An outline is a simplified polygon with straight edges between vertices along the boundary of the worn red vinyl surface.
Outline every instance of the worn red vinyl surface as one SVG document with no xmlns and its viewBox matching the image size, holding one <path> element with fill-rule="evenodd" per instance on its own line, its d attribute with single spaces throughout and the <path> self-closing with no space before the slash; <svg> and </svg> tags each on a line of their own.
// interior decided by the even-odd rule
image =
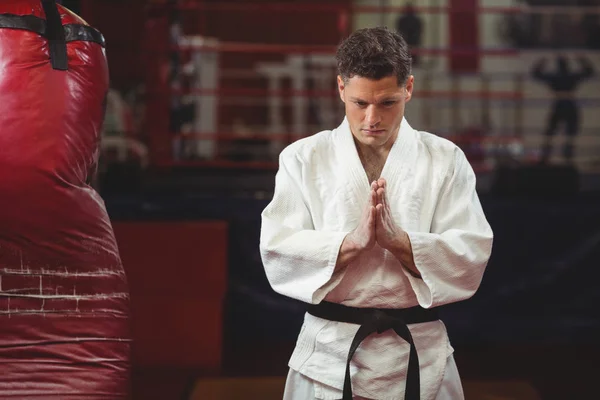
<svg viewBox="0 0 600 400">
<path fill-rule="evenodd" d="M 96 168 L 100 130 L 104 115 L 104 101 L 108 86 L 108 70 L 103 45 L 89 40 L 72 40 L 67 43 L 68 71 L 53 69 L 49 59 L 48 40 L 35 31 L 6 27 L 12 21 L 38 21 L 29 17 L 18 19 L 13 16 L 47 18 L 40 0 L 2 0 L 0 4 L 0 16 L 5 26 L 0 28 L 0 398 L 31 399 L 123 399 L 129 396 L 130 343 L 128 286 L 111 225 L 102 200 L 88 183 Z M 76 29 L 86 22 L 59 5 L 62 23 Z"/>
</svg>

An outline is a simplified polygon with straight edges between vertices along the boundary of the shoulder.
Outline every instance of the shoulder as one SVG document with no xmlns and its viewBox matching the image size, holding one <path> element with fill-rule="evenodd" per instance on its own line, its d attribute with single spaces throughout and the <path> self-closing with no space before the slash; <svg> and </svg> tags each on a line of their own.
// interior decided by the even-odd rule
<svg viewBox="0 0 600 400">
<path fill-rule="evenodd" d="M 333 143 L 333 137 L 335 134 L 335 130 L 325 130 L 315 134 L 298 140 L 286 146 L 280 154 L 280 163 L 284 163 L 287 165 L 299 165 L 307 164 L 317 157 L 330 152 L 334 149 Z"/>
<path fill-rule="evenodd" d="M 443 160 L 451 164 L 454 164 L 458 162 L 466 161 L 466 157 L 462 149 L 453 142 L 447 139 L 426 131 L 420 131 L 414 130 L 418 141 L 426 152 L 427 151 L 432 155 L 434 159 Z"/>
<path fill-rule="evenodd" d="M 463 152 L 456 144 L 449 140 L 429 132 L 415 130 L 415 132 L 417 139 L 422 145 L 424 148 L 434 154 L 438 154 L 438 155 L 454 157 L 457 152 Z"/>
<path fill-rule="evenodd" d="M 472 168 L 462 149 L 452 141 L 429 132 L 421 131 L 415 131 L 416 136 L 422 150 L 428 153 L 430 159 L 435 169 L 445 176 L 450 177 L 456 174 L 465 175 L 470 175 Z"/>
</svg>

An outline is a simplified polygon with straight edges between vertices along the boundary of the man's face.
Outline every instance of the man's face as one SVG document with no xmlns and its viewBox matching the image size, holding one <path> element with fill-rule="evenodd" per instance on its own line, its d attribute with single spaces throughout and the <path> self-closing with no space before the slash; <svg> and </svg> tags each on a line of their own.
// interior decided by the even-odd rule
<svg viewBox="0 0 600 400">
<path fill-rule="evenodd" d="M 341 98 L 345 105 L 346 116 L 349 122 L 352 133 L 358 142 L 369 147 L 379 147 L 393 144 L 397 136 L 400 125 L 404 115 L 405 106 L 412 96 L 414 77 L 410 76 L 405 85 L 399 86 L 395 76 L 386 77 L 379 80 L 371 80 L 366 78 L 355 76 L 349 79 L 346 83 L 338 75 L 338 86 Z"/>
</svg>

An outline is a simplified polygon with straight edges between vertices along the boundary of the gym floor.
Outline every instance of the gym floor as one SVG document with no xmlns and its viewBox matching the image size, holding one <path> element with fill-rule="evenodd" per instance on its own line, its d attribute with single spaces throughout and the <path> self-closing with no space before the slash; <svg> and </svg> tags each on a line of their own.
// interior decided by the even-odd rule
<svg viewBox="0 0 600 400">
<path fill-rule="evenodd" d="M 600 345 L 591 346 L 582 344 L 570 346 L 519 346 L 484 348 L 455 348 L 455 358 L 461 374 L 467 400 L 560 400 L 593 399 L 596 392 L 600 368 L 597 361 L 600 357 Z M 263 344 L 231 346 L 225 349 L 222 375 L 207 374 L 200 371 L 167 368 L 135 370 L 133 376 L 134 399 L 195 400 L 219 400 L 248 399 L 273 400 L 280 399 L 287 372 L 287 361 L 295 343 Z"/>
</svg>

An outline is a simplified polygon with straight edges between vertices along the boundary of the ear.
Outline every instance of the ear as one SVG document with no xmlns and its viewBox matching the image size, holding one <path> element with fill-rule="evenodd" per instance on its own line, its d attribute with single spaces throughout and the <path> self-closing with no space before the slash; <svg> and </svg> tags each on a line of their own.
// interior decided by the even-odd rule
<svg viewBox="0 0 600 400">
<path fill-rule="evenodd" d="M 339 74 L 337 77 L 337 82 L 339 93 L 341 99 L 345 104 L 344 92 L 345 88 L 345 84 L 341 76 Z"/>
<path fill-rule="evenodd" d="M 411 74 L 407 80 L 405 88 L 406 90 L 406 95 L 405 102 L 408 102 L 412 97 L 413 90 L 414 84 L 414 76 L 412 75 Z"/>
</svg>

